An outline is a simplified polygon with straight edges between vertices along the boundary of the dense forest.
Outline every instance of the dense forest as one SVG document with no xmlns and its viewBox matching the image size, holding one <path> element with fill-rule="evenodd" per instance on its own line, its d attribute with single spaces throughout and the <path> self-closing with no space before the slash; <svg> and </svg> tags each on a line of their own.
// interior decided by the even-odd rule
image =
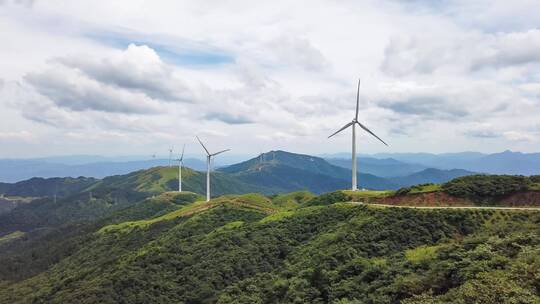
<svg viewBox="0 0 540 304">
<path fill-rule="evenodd" d="M 95 221 L 65 224 L 50 231 L 32 231 L 12 240 L 0 239 L 0 303 L 419 303 L 539 303 L 540 296 L 540 212 L 533 211 L 473 210 L 431 210 L 388 208 L 352 203 L 346 192 L 334 192 L 318 196 L 305 192 L 268 196 L 255 194 L 222 196 L 204 203 L 197 194 L 169 192 L 113 212 Z"/>
</svg>

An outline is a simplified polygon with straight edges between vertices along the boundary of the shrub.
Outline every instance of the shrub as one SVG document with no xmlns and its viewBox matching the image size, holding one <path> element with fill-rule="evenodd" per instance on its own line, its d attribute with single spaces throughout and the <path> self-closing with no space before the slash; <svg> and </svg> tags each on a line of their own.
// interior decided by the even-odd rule
<svg viewBox="0 0 540 304">
<path fill-rule="evenodd" d="M 308 203 L 308 205 L 316 206 L 317 205 L 330 205 L 339 202 L 345 202 L 350 200 L 350 198 L 344 193 L 340 191 L 335 191 L 337 192 L 332 192 L 323 194 L 315 197 L 311 199 Z"/>
<path fill-rule="evenodd" d="M 530 176 L 529 179 L 532 183 L 540 183 L 540 175 L 533 175 L 535 176 Z"/>
<path fill-rule="evenodd" d="M 500 197 L 520 191 L 526 190 L 530 182 L 529 178 L 522 176 L 500 175 L 471 175 L 457 178 L 442 185 L 443 191 L 453 196 L 467 198 L 477 200 L 490 199 Z"/>
<path fill-rule="evenodd" d="M 394 196 L 400 196 L 408 194 L 412 189 L 410 188 L 412 187 L 405 187 L 398 189 L 394 194 Z"/>
</svg>

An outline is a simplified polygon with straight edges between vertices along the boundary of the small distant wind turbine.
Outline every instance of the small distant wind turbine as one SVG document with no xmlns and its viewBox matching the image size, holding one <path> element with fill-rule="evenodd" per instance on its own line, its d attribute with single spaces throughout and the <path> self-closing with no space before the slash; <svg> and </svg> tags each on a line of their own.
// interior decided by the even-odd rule
<svg viewBox="0 0 540 304">
<path fill-rule="evenodd" d="M 172 163 L 172 156 L 174 147 L 170 147 L 169 150 L 169 167 L 171 167 Z"/>
<path fill-rule="evenodd" d="M 178 192 L 182 192 L 182 170 L 184 153 L 185 147 L 185 143 L 182 150 L 182 152 L 179 158 L 174 161 L 178 161 L 178 183 L 179 181 L 178 188 Z"/>
<path fill-rule="evenodd" d="M 219 154 L 229 151 L 230 149 L 223 150 L 215 153 L 211 154 L 201 141 L 197 135 L 196 137 L 197 139 L 207 154 L 207 173 L 206 180 L 207 184 L 206 189 L 207 197 L 207 201 L 209 201 L 211 197 L 210 186 L 211 161 L 213 157 Z"/>
<path fill-rule="evenodd" d="M 365 126 L 358 121 L 359 107 L 359 100 L 360 78 L 358 82 L 357 95 L 356 108 L 356 112 L 355 116 L 352 121 L 348 123 L 340 129 L 328 137 L 329 138 L 335 135 L 351 126 L 352 126 L 352 190 L 355 191 L 357 190 L 357 172 L 356 149 L 356 132 L 355 128 L 357 124 L 364 130 L 375 137 L 384 144 L 388 146 L 385 142 Z"/>
</svg>

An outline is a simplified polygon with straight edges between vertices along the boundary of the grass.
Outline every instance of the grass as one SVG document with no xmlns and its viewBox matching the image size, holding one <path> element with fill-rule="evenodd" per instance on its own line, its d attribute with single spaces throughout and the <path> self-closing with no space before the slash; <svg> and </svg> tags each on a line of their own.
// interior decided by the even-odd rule
<svg viewBox="0 0 540 304">
<path fill-rule="evenodd" d="M 391 190 L 360 190 L 356 191 L 348 190 L 342 190 L 342 192 L 346 194 L 351 196 L 362 197 L 382 197 L 387 196 L 394 192 Z"/>
<path fill-rule="evenodd" d="M 536 191 L 540 191 L 540 183 L 533 183 L 529 185 L 528 189 L 531 190 Z"/>
<path fill-rule="evenodd" d="M 20 238 L 25 235 L 25 233 L 21 231 L 16 231 L 11 233 L 0 237 L 0 244 L 14 240 Z"/>
<path fill-rule="evenodd" d="M 210 206 L 210 202 L 199 201 L 179 209 L 158 217 L 150 219 L 135 221 L 129 221 L 118 224 L 109 225 L 101 228 L 97 233 L 112 233 L 116 232 L 123 233 L 128 233 L 132 230 L 136 228 L 145 228 L 157 222 L 173 220 L 179 217 L 188 216 L 194 213 L 202 211 L 208 209 Z"/>
<path fill-rule="evenodd" d="M 101 228 L 97 233 L 128 233 L 134 229 L 144 229 L 153 224 L 164 221 L 170 221 L 182 217 L 188 217 L 218 206 L 225 204 L 240 208 L 245 208 L 258 210 L 264 213 L 269 214 L 275 213 L 281 210 L 280 208 L 273 205 L 269 198 L 266 197 L 259 194 L 247 194 L 243 195 L 226 195 L 213 199 L 208 202 L 204 201 L 197 201 L 181 208 L 158 217 L 143 220 L 123 222 L 119 224 L 109 225 Z M 167 195 L 171 195 L 169 192 Z"/>
<path fill-rule="evenodd" d="M 405 258 L 410 262 L 414 264 L 419 264 L 431 261 L 431 260 L 435 259 L 437 250 L 441 247 L 440 245 L 436 246 L 431 246 L 423 245 L 425 246 L 420 246 L 416 248 L 407 250 L 405 252 Z"/>
<path fill-rule="evenodd" d="M 11 201 L 26 202 L 30 202 L 37 198 L 36 197 L 32 197 L 14 196 L 6 196 L 0 195 L 0 199 L 7 200 L 7 201 Z"/>
<path fill-rule="evenodd" d="M 270 215 L 260 220 L 260 223 L 267 223 L 281 220 L 285 218 L 287 218 L 294 215 L 296 213 L 293 211 L 280 211 L 282 212 L 277 212 Z"/>
<path fill-rule="evenodd" d="M 146 191 L 156 193 L 166 191 L 167 187 L 166 186 L 167 182 L 174 179 L 178 177 L 178 169 L 175 167 L 159 167 L 154 170 L 149 170 L 148 174 L 141 174 L 138 179 L 139 191 Z"/>
<path fill-rule="evenodd" d="M 233 230 L 240 227 L 244 225 L 244 222 L 242 221 L 234 221 L 226 224 L 225 225 L 218 228 L 211 232 L 209 235 L 211 235 L 219 233 L 228 231 Z"/>
<path fill-rule="evenodd" d="M 346 190 L 342 190 L 343 193 L 349 197 L 351 201 L 362 201 L 369 202 L 374 199 L 383 198 L 391 195 L 396 191 L 390 190 L 374 190 L 358 191 Z"/>
<path fill-rule="evenodd" d="M 441 189 L 441 185 L 439 184 L 430 184 L 426 185 L 421 185 L 412 187 L 410 192 L 408 193 L 412 194 L 421 193 L 426 193 L 440 191 Z"/>
<path fill-rule="evenodd" d="M 299 191 L 297 192 L 293 192 L 284 194 L 280 194 L 276 196 L 272 199 L 273 204 L 282 208 L 290 210 L 295 209 L 302 205 L 306 204 L 309 200 L 316 196 L 308 191 Z"/>
</svg>

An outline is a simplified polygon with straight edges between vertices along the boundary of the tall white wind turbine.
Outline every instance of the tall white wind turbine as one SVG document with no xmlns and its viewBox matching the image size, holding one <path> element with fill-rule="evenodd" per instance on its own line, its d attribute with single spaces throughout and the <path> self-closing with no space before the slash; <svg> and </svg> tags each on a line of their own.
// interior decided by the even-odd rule
<svg viewBox="0 0 540 304">
<path fill-rule="evenodd" d="M 183 160 L 185 148 L 185 143 L 183 146 L 182 152 L 180 156 L 176 161 L 178 161 L 178 192 L 182 192 L 182 174 Z"/>
<path fill-rule="evenodd" d="M 206 178 L 207 186 L 206 185 L 207 199 L 205 200 L 209 201 L 211 197 L 210 186 L 211 161 L 213 157 L 219 154 L 229 151 L 230 149 L 223 150 L 215 153 L 211 154 L 201 141 L 197 135 L 196 137 L 197 139 L 207 154 L 207 174 Z"/>
<path fill-rule="evenodd" d="M 348 123 L 340 129 L 328 137 L 329 138 L 352 126 L 352 190 L 355 191 L 357 190 L 357 171 L 356 150 L 356 125 L 358 125 L 364 130 L 376 138 L 384 144 L 388 146 L 383 140 L 376 135 L 364 125 L 358 121 L 359 107 L 359 98 L 360 80 L 359 78 L 357 92 L 356 108 L 356 112 L 355 116 L 352 121 Z"/>
</svg>

